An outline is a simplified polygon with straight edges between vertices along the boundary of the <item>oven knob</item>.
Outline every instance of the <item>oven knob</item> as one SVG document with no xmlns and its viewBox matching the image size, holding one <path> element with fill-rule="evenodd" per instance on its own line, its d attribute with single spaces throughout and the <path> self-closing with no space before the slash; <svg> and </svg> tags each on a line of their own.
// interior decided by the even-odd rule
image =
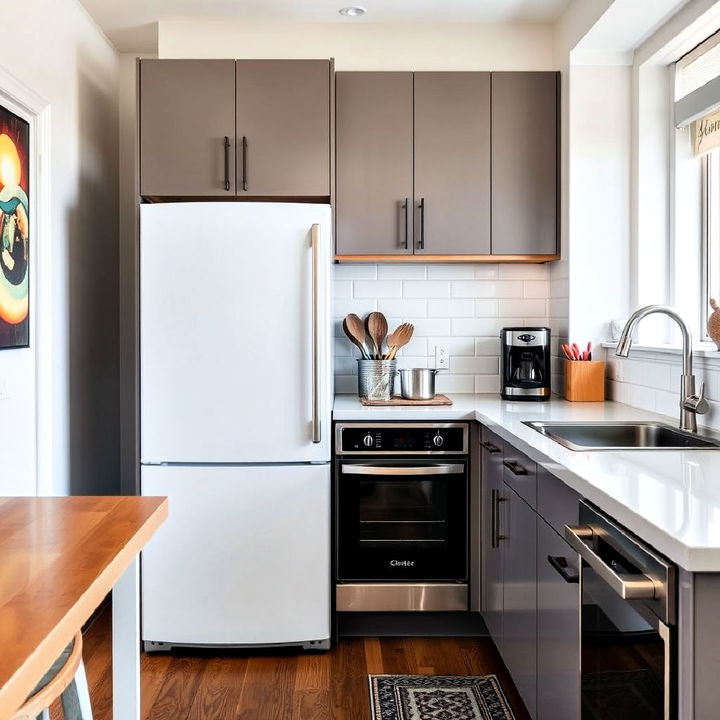
<svg viewBox="0 0 720 720">
<path fill-rule="evenodd" d="M 363 443 L 366 447 L 370 447 L 374 445 L 374 440 L 373 436 L 369 433 L 363 438 Z"/>
<path fill-rule="evenodd" d="M 433 444 L 438 448 L 442 446 L 444 442 L 444 438 L 441 436 L 439 432 L 433 438 Z"/>
</svg>

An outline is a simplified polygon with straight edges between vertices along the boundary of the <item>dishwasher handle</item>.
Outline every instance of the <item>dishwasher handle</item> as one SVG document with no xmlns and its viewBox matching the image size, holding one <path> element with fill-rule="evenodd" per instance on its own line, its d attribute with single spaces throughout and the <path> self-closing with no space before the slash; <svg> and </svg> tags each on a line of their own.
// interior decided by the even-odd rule
<svg viewBox="0 0 720 720">
<path fill-rule="evenodd" d="M 341 469 L 342 474 L 359 475 L 411 476 L 451 475 L 463 473 L 465 468 L 463 464 L 440 464 L 417 466 L 388 466 L 364 464 L 342 464 Z"/>
<path fill-rule="evenodd" d="M 580 556 L 598 575 L 611 588 L 623 599 L 655 599 L 658 595 L 658 588 L 651 578 L 643 574 L 635 574 L 617 573 L 595 552 L 592 543 L 595 532 L 591 526 L 565 526 L 565 539 Z"/>
</svg>

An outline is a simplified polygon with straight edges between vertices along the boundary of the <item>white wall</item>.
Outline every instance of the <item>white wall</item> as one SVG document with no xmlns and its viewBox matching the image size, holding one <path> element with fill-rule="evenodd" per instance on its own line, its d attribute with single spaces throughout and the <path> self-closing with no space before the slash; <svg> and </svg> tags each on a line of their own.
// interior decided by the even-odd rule
<svg viewBox="0 0 720 720">
<path fill-rule="evenodd" d="M 51 353 L 52 397 L 41 399 L 52 435 L 43 465 L 50 467 L 49 478 L 44 478 L 40 489 L 57 494 L 114 492 L 119 487 L 118 456 L 118 201 L 118 54 L 75 0 L 25 0 L 15 5 L 0 47 L 0 67 L 50 104 L 51 155 L 44 159 L 44 171 L 49 172 L 51 215 L 49 234 L 42 242 L 31 234 L 31 254 L 42 244 L 50 248 L 51 313 L 52 343 L 23 350 L 7 350 L 0 352 L 0 377 L 10 399 L 0 400 L 0 423 L 3 449 L 0 455 L 0 494 L 33 494 L 36 490 L 36 360 L 38 353 Z"/>
<path fill-rule="evenodd" d="M 164 58 L 313 58 L 334 57 L 338 70 L 553 70 L 552 26 L 539 24 L 421 24 L 409 25 L 332 23 L 300 25 L 273 25 L 205 20 L 175 20 L 159 22 L 158 56 Z"/>
</svg>

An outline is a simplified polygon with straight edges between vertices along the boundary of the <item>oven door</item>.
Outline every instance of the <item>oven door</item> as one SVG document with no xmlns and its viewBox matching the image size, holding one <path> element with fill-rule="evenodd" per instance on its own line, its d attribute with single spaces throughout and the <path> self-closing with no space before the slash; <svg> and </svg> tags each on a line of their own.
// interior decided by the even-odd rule
<svg viewBox="0 0 720 720">
<path fill-rule="evenodd" d="M 566 537 L 582 558 L 580 582 L 581 591 L 581 680 L 582 720 L 675 720 L 674 645 L 674 629 L 659 618 L 650 608 L 657 596 L 659 583 L 651 578 L 625 553 L 622 540 L 600 530 L 593 534 L 585 527 L 566 527 Z"/>
<path fill-rule="evenodd" d="M 337 546 L 338 580 L 342 582 L 360 582 L 467 581 L 467 461 L 463 459 L 439 462 L 391 460 L 382 462 L 343 461 L 338 464 L 336 496 L 337 510 Z"/>
</svg>

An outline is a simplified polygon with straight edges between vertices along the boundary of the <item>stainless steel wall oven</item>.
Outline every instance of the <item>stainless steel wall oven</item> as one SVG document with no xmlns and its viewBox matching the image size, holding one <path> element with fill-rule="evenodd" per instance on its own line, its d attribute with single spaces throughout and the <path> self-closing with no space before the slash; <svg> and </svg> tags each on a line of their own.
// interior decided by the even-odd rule
<svg viewBox="0 0 720 720">
<path fill-rule="evenodd" d="M 365 611 L 468 610 L 468 425 L 464 423 L 418 423 L 388 424 L 343 423 L 336 425 L 336 598 L 338 611 Z"/>
</svg>

